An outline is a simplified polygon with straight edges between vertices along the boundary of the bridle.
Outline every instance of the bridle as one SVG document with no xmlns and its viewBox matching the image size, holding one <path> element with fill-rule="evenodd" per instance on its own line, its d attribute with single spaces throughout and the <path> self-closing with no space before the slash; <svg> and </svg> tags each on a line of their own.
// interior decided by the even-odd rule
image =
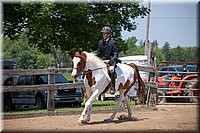
<svg viewBox="0 0 200 133">
<path fill-rule="evenodd" d="M 78 71 L 82 71 L 86 74 L 90 73 L 97 70 L 103 69 L 108 67 L 109 66 L 103 67 L 101 67 L 90 70 L 92 69 L 90 69 L 86 71 L 83 69 L 82 68 L 82 64 L 87 62 L 84 62 L 86 61 L 82 62 L 81 63 L 81 68 L 79 70 L 77 67 L 73 67 L 73 69 L 76 69 Z M 83 58 L 80 53 L 78 54 L 75 55 L 75 56 L 80 58 L 82 61 Z"/>
<path fill-rule="evenodd" d="M 108 67 L 98 67 L 100 68 L 91 69 L 93 70 L 90 69 L 86 71 L 84 70 L 85 75 L 86 74 L 91 72 L 94 71 L 106 68 Z M 73 67 L 72 69 L 74 69 L 78 70 L 78 68 Z M 81 70 L 79 70 L 79 71 L 80 71 Z"/>
<path fill-rule="evenodd" d="M 84 71 L 85 73 L 86 74 L 91 72 L 94 71 L 106 68 L 108 67 L 98 67 L 100 68 L 96 68 L 91 70 L 91 69 L 87 71 Z"/>
</svg>

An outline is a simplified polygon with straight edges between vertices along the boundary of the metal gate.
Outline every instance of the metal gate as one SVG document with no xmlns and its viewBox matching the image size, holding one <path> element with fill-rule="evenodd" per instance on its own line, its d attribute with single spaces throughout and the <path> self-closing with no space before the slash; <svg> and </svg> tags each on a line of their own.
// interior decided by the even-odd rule
<svg viewBox="0 0 200 133">
<path fill-rule="evenodd" d="M 158 104 L 199 104 L 200 92 L 200 87 L 198 79 L 199 79 L 199 63 L 193 62 L 162 62 L 157 65 L 157 69 L 159 68 L 161 64 L 165 64 L 167 66 L 162 67 L 160 71 L 156 71 L 158 72 L 157 78 L 158 84 L 157 92 L 158 96 Z M 197 70 L 191 70 L 193 69 L 191 68 L 195 69 Z"/>
</svg>

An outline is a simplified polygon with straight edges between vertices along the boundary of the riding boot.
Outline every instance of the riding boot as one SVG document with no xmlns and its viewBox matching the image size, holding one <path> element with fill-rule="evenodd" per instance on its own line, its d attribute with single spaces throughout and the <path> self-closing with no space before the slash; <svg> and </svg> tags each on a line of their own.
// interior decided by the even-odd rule
<svg viewBox="0 0 200 133">
<path fill-rule="evenodd" d="M 111 90 L 110 94 L 115 94 L 115 72 L 111 73 Z"/>
</svg>

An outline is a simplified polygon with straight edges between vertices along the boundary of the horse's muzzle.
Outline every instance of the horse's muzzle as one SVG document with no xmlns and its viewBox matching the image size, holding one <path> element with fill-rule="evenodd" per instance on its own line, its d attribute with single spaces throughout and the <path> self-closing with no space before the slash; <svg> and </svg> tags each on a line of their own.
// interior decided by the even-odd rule
<svg viewBox="0 0 200 133">
<path fill-rule="evenodd" d="M 77 73 L 77 69 L 73 69 L 71 75 L 73 78 L 77 78 L 78 77 Z"/>
<path fill-rule="evenodd" d="M 78 76 L 77 74 L 71 74 L 72 77 L 76 79 Z"/>
</svg>

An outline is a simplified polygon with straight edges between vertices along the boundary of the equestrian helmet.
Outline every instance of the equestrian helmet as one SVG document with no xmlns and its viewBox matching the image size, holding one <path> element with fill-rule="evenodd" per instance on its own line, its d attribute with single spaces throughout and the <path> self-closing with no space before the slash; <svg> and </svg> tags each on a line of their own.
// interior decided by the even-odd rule
<svg viewBox="0 0 200 133">
<path fill-rule="evenodd" d="M 107 33 L 111 33 L 112 31 L 110 27 L 106 26 L 104 27 L 103 27 L 101 31 L 102 33 L 106 32 Z"/>
</svg>

